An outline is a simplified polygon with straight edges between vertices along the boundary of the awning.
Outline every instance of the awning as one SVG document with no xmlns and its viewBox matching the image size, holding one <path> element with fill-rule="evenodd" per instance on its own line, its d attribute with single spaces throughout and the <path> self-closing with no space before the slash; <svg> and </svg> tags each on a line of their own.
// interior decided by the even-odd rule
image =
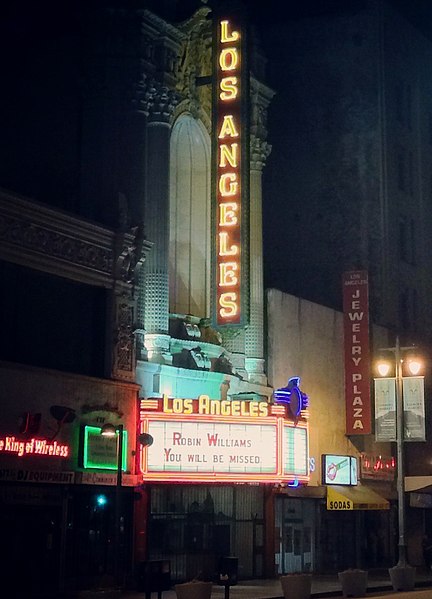
<svg viewBox="0 0 432 599">
<path fill-rule="evenodd" d="M 323 486 L 308 486 L 310 485 L 300 486 L 296 487 L 286 487 L 274 489 L 274 493 L 278 495 L 282 495 L 295 498 L 303 498 L 318 499 L 322 499 L 326 497 L 326 488 Z"/>
<path fill-rule="evenodd" d="M 405 476 L 405 492 L 419 491 L 418 492 L 432 493 L 432 476 Z"/>
<path fill-rule="evenodd" d="M 384 498 L 368 487 L 363 485 L 359 486 L 351 486 L 329 485 L 327 488 L 327 510 L 335 511 L 366 510 L 378 510 L 389 509 L 389 502 Z"/>
</svg>

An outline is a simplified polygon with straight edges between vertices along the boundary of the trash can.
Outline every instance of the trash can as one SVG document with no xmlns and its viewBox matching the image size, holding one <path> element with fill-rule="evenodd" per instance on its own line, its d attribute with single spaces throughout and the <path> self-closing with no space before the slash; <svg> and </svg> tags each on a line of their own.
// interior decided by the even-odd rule
<svg viewBox="0 0 432 599">
<path fill-rule="evenodd" d="M 136 574 L 137 590 L 141 592 L 145 592 L 146 599 L 150 599 L 152 592 L 158 592 L 158 599 L 161 599 L 163 591 L 170 590 L 171 586 L 170 560 L 148 560 L 137 564 Z"/>
<path fill-rule="evenodd" d="M 224 556 L 219 559 L 218 576 L 218 584 L 226 586 L 232 586 L 237 585 L 238 579 L 238 558 L 234 557 Z"/>
</svg>

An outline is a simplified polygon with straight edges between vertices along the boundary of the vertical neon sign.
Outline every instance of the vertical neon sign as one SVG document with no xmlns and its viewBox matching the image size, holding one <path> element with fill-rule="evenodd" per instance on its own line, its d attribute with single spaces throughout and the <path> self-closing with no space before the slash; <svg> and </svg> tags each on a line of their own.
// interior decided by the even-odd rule
<svg viewBox="0 0 432 599">
<path fill-rule="evenodd" d="M 248 156 L 245 109 L 245 93 L 248 87 L 245 83 L 244 36 L 243 30 L 230 18 L 220 18 L 216 20 L 215 35 L 215 63 L 213 119 L 213 176 L 215 249 L 213 275 L 215 295 L 213 312 L 216 326 L 232 325 L 244 325 L 246 318 L 245 301 L 247 294 L 245 288 L 247 268 L 247 242 L 246 231 L 247 213 L 245 206 L 248 190 L 247 172 Z"/>
</svg>

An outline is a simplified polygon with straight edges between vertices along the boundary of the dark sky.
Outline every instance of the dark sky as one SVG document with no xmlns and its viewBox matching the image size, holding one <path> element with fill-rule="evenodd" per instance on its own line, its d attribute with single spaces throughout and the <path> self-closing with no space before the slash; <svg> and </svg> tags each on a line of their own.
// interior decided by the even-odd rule
<svg viewBox="0 0 432 599">
<path fill-rule="evenodd" d="M 264 25 L 285 20 L 299 19 L 305 17 L 317 15 L 328 15 L 360 9 L 368 4 L 367 0 L 304 0 L 297 2 L 278 0 L 265 0 L 265 2 L 254 2 L 248 3 L 248 9 L 258 24 Z M 388 0 L 386 1 L 414 24 L 429 32 L 432 30 L 432 2 L 428 0 Z M 373 5 L 379 0 L 372 0 Z"/>
<path fill-rule="evenodd" d="M 288 21 L 299 20 L 306 17 L 321 16 L 328 16 L 352 12 L 363 8 L 369 4 L 375 5 L 379 0 L 304 0 L 297 2 L 278 0 L 266 0 L 262 2 L 247 2 L 248 10 L 261 33 L 266 50 L 271 51 L 271 45 L 268 38 L 272 24 Z M 387 3 L 400 13 L 426 36 L 432 39 L 432 0 L 387 0 Z"/>
</svg>

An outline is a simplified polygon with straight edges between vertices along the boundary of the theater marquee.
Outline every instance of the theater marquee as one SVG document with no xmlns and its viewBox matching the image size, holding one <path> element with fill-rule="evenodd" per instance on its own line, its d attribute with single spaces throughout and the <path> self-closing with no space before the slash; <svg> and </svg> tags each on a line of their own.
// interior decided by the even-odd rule
<svg viewBox="0 0 432 599">
<path fill-rule="evenodd" d="M 249 148 L 247 106 L 249 93 L 245 46 L 245 31 L 237 18 L 215 18 L 214 42 L 213 113 L 213 170 L 213 186 L 214 261 L 213 277 L 214 285 L 214 326 L 243 326 L 247 321 L 248 243 L 247 209 L 249 190 Z"/>
<path fill-rule="evenodd" d="M 208 482 L 290 482 L 294 480 L 305 482 L 309 481 L 308 456 L 308 425 L 306 417 L 296 423 L 286 417 L 286 407 L 270 405 L 266 402 L 246 401 L 226 401 L 212 400 L 205 394 L 196 399 L 163 398 L 140 400 L 140 432 L 150 433 L 154 440 L 150 447 L 141 449 L 140 465 L 144 480 L 170 481 L 183 482 L 189 481 Z"/>
</svg>

